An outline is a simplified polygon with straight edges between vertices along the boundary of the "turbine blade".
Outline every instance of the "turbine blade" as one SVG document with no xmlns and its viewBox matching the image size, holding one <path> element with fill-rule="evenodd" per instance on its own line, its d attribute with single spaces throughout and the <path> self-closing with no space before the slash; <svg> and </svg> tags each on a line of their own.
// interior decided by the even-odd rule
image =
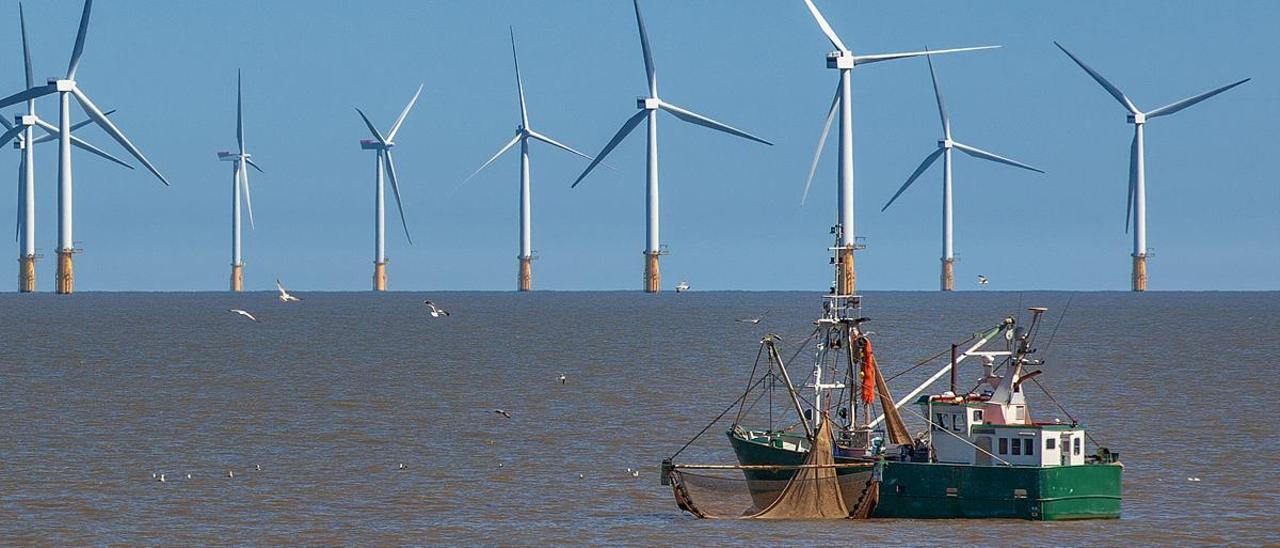
<svg viewBox="0 0 1280 548">
<path fill-rule="evenodd" d="M 88 27 L 92 4 L 92 0 L 85 0 L 76 40 L 69 65 L 67 76 L 67 80 L 74 80 L 75 76 L 84 48 Z"/>
<path fill-rule="evenodd" d="M 936 50 L 882 54 L 861 55 L 855 56 L 854 61 L 855 65 L 864 64 L 922 56 L 927 56 L 950 53 L 991 49 L 999 48 L 1002 46 L 997 45 L 995 46 L 988 46 L 957 48 Z"/>
<path fill-rule="evenodd" d="M 379 142 L 385 145 L 387 141 L 371 122 L 363 112 L 362 110 L 357 107 L 355 108 L 368 128 Z"/>
<path fill-rule="evenodd" d="M 811 0 L 805 0 L 807 7 L 820 28 L 835 48 L 842 52 L 847 52 L 849 51 L 825 18 Z"/>
<path fill-rule="evenodd" d="M 657 97 L 657 89 L 656 70 L 652 56 L 651 49 L 646 29 L 637 0 L 633 0 L 634 7 L 639 31 L 644 59 L 648 83 L 651 97 Z"/>
<path fill-rule="evenodd" d="M 255 226 L 250 189 L 249 185 L 247 169 L 245 169 L 242 162 L 237 162 L 235 167 L 243 190 L 247 211 L 251 226 L 251 230 L 256 230 Z"/>
<path fill-rule="evenodd" d="M 0 124 L 7 129 L 11 129 L 16 126 L 4 117 L 5 116 L 0 116 Z"/>
<path fill-rule="evenodd" d="M 1128 189 L 1127 196 L 1125 226 L 1125 233 L 1127 234 L 1131 225 L 1131 220 L 1134 208 L 1134 199 L 1136 190 L 1137 178 L 1138 150 L 1138 137 L 1136 129 L 1135 134 L 1131 143 L 1129 173 Z"/>
<path fill-rule="evenodd" d="M 41 143 L 51 141 L 57 139 L 60 133 L 59 128 L 41 119 L 36 119 L 37 126 L 43 130 L 45 134 L 33 139 L 33 143 Z M 74 136 L 75 130 L 96 122 L 91 118 L 75 123 L 71 127 Z M 109 116 L 117 111 L 113 109 L 104 113 L 105 116 Z M 14 127 L 1 118 L 0 123 L 6 124 L 6 127 Z"/>
<path fill-rule="evenodd" d="M 1139 114 L 1140 112 L 1130 99 L 1125 96 L 1120 90 L 1101 75 L 1070 52 L 1055 40 L 1054 44 L 1084 70 L 1123 106 L 1132 114 Z"/>
<path fill-rule="evenodd" d="M 416 103 L 423 89 L 423 84 L 421 84 L 414 95 L 402 111 L 393 125 L 387 136 L 386 140 L 390 141 L 394 140 L 395 136 L 402 125 L 408 114 Z"/>
<path fill-rule="evenodd" d="M 571 185 L 571 189 L 575 187 L 624 139 L 647 115 L 648 110 L 640 110 L 626 121 L 605 146 L 595 157 L 595 158 Z"/>
<path fill-rule="evenodd" d="M 930 72 L 941 122 L 944 132 L 945 138 L 950 139 L 951 137 L 949 119 L 934 68 L 931 59 L 931 55 L 926 55 L 926 59 Z M 926 51 L 929 51 L 926 45 Z"/>
<path fill-rule="evenodd" d="M 8 143 L 13 140 L 25 129 L 24 126 L 16 126 L 5 131 L 0 137 L 0 145 Z"/>
<path fill-rule="evenodd" d="M 750 140 L 769 145 L 773 144 L 768 141 L 750 134 L 738 129 L 716 121 L 704 116 L 663 101 L 658 104 L 660 108 L 672 114 L 681 120 L 727 133 Z"/>
<path fill-rule="evenodd" d="M 385 150 L 384 159 L 398 209 L 407 240 L 411 246 L 413 242 L 409 232 L 406 218 L 404 212 L 400 192 L 398 186 L 398 179 L 391 150 Z"/>
<path fill-rule="evenodd" d="M 535 139 L 558 148 L 565 151 L 588 160 L 594 160 L 594 158 L 570 147 L 540 133 L 529 130 L 529 135 Z"/>
<path fill-rule="evenodd" d="M 30 88 L 34 87 L 34 79 L 29 47 L 25 25 L 25 18 L 21 2 L 19 5 L 20 15 L 20 21 L 21 35 L 23 47 L 23 52 L 25 67 L 25 77 L 26 87 Z"/>
<path fill-rule="evenodd" d="M 74 87 L 73 93 L 85 112 L 101 127 L 152 173 L 165 185 L 169 187 L 169 182 L 142 153 L 102 112 L 79 87 Z"/>
<path fill-rule="evenodd" d="M 971 146 L 956 142 L 953 142 L 953 146 L 971 156 L 1016 167 L 1040 173 L 1044 173 L 1044 171 L 1026 164 L 985 151 Z"/>
<path fill-rule="evenodd" d="M 513 28 L 509 27 L 515 71 L 519 101 L 520 113 L 523 127 L 528 128 L 529 126 L 526 103 L 519 66 Z"/>
<path fill-rule="evenodd" d="M 805 202 L 822 153 L 839 105 L 841 88 L 837 86 L 835 95 L 825 121 L 811 166 L 808 177 L 806 179 L 802 196 L 801 205 L 803 206 Z"/>
<path fill-rule="evenodd" d="M 939 147 L 932 153 L 926 157 L 908 179 L 882 208 L 882 212 L 886 210 L 907 188 L 943 154 L 945 148 Z"/>
<path fill-rule="evenodd" d="M 246 158 L 246 162 L 255 169 L 259 171 L 261 173 L 265 173 L 265 171 L 261 168 L 250 158 Z"/>
<path fill-rule="evenodd" d="M 17 210 L 15 228 L 15 242 L 20 242 L 21 230 L 24 223 L 25 209 L 25 183 L 24 179 L 25 165 L 25 155 L 23 155 L 18 166 L 17 187 Z"/>
<path fill-rule="evenodd" d="M 133 166 L 93 145 L 88 143 L 77 137 L 73 134 L 70 139 L 73 145 L 84 150 L 130 169 L 134 169 Z M 46 134 L 38 138 L 33 139 L 33 143 L 39 143 L 51 141 L 57 139 L 60 134 L 59 128 L 41 119 L 37 118 L 36 123 Z M 76 128 L 95 122 L 91 119 L 77 123 L 72 126 L 73 133 Z M 109 116 L 115 110 L 104 113 Z"/>
<path fill-rule="evenodd" d="M 1154 110 L 1147 114 L 1148 119 L 1160 116 L 1170 115 L 1182 110 L 1251 80 L 1251 78 L 1246 78 L 1235 82 L 1215 89 L 1168 105 Z"/>
<path fill-rule="evenodd" d="M 56 87 L 52 85 L 45 85 L 26 89 L 4 98 L 0 100 L 0 108 L 5 108 L 25 101 L 32 100 L 47 95 L 56 91 Z"/>
<path fill-rule="evenodd" d="M 236 134 L 240 154 L 244 155 L 246 149 L 244 139 L 242 100 L 241 76 L 239 68 L 237 74 L 237 111 Z"/>
<path fill-rule="evenodd" d="M 464 184 L 470 180 L 498 158 L 509 150 L 518 142 L 523 138 L 523 134 L 518 134 L 508 142 L 495 154 L 464 180 L 461 184 Z"/>
</svg>

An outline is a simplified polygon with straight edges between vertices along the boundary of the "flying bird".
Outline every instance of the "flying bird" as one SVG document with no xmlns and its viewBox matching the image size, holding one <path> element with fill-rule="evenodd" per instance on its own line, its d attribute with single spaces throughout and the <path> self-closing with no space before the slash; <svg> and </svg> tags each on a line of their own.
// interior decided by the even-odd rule
<svg viewBox="0 0 1280 548">
<path fill-rule="evenodd" d="M 506 417 L 504 418 L 510 419 L 512 415 L 508 412 L 502 409 L 494 409 L 493 412 L 500 415 Z"/>
<path fill-rule="evenodd" d="M 743 323 L 748 323 L 754 325 L 759 324 L 767 313 L 767 312 L 754 317 L 740 318 L 735 321 Z"/>
<path fill-rule="evenodd" d="M 424 304 L 429 308 L 429 314 L 434 318 L 449 316 L 450 314 L 448 311 L 438 307 L 430 300 L 423 300 Z"/>
<path fill-rule="evenodd" d="M 294 296 L 287 292 L 287 291 L 278 278 L 276 283 L 279 294 L 278 298 L 283 302 L 299 302 L 302 300 Z"/>
<path fill-rule="evenodd" d="M 979 285 L 987 285 L 989 280 L 986 276 L 982 275 L 978 275 L 978 281 Z"/>
<path fill-rule="evenodd" d="M 238 309 L 229 309 L 229 311 L 243 316 L 253 321 L 258 321 L 253 315 L 248 312 L 244 310 Z"/>
</svg>

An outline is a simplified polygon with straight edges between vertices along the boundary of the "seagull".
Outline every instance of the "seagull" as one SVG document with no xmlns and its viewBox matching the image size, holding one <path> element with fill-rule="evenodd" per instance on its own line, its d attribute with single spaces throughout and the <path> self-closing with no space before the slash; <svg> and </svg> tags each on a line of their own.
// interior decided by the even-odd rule
<svg viewBox="0 0 1280 548">
<path fill-rule="evenodd" d="M 253 321 L 258 321 L 253 315 L 248 312 L 244 310 L 238 309 L 229 309 L 229 311 L 243 316 Z"/>
<path fill-rule="evenodd" d="M 978 275 L 978 281 L 979 285 L 987 285 L 988 283 L 988 279 L 986 276 L 982 275 Z"/>
<path fill-rule="evenodd" d="M 451 314 L 449 312 L 443 309 L 436 306 L 432 301 L 428 300 L 424 300 L 424 305 L 430 308 L 430 315 L 436 318 L 444 316 L 448 316 Z"/>
<path fill-rule="evenodd" d="M 634 477 L 638 477 L 640 473 L 638 470 L 633 470 L 631 474 L 633 478 Z"/>
<path fill-rule="evenodd" d="M 279 294 L 278 299 L 283 302 L 299 302 L 302 300 L 288 293 L 284 287 L 279 279 L 277 279 L 276 283 Z"/>
<path fill-rule="evenodd" d="M 1186 479 L 1190 482 L 1199 482 L 1202 480 L 1198 477 L 1189 477 Z"/>
<path fill-rule="evenodd" d="M 400 463 L 398 466 L 399 471 L 400 470 L 404 470 L 408 468 L 407 467 L 404 463 Z"/>
<path fill-rule="evenodd" d="M 255 471 L 261 471 L 262 469 L 260 465 L 259 464 L 255 464 Z"/>
<path fill-rule="evenodd" d="M 767 312 L 754 317 L 740 318 L 736 320 L 738 322 L 751 324 L 756 325 L 760 323 Z"/>
<path fill-rule="evenodd" d="M 512 415 L 508 412 L 502 409 L 494 409 L 493 412 L 500 415 L 506 417 L 504 418 L 510 419 Z"/>
<path fill-rule="evenodd" d="M 190 480 L 192 479 L 192 475 L 190 473 L 186 474 L 186 480 Z"/>
<path fill-rule="evenodd" d="M 578 476 L 580 480 L 585 478 L 585 475 L 581 473 L 580 472 Z"/>
<path fill-rule="evenodd" d="M 567 383 L 567 377 L 564 373 L 560 373 L 558 377 L 558 381 L 563 385 Z"/>
<path fill-rule="evenodd" d="M 153 472 L 152 473 L 151 475 L 152 479 L 157 479 L 158 477 L 157 473 Z"/>
<path fill-rule="evenodd" d="M 165 474 L 160 474 L 158 478 L 158 481 L 162 483 L 166 482 Z"/>
<path fill-rule="evenodd" d="M 234 472 L 230 470 L 227 473 L 227 477 L 230 478 L 234 478 Z"/>
<path fill-rule="evenodd" d="M 504 463 L 499 462 L 501 463 L 498 464 L 498 468 L 502 468 L 504 467 Z"/>
</svg>

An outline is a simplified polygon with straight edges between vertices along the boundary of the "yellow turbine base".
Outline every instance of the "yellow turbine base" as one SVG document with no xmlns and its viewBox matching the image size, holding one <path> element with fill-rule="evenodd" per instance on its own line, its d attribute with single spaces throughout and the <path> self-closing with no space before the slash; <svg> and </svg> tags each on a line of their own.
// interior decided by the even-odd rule
<svg viewBox="0 0 1280 548">
<path fill-rule="evenodd" d="M 230 278 L 230 291 L 235 292 L 243 292 L 243 265 L 234 265 L 233 263 Z"/>
<path fill-rule="evenodd" d="M 856 294 L 856 276 L 854 266 L 853 247 L 840 248 L 838 262 L 839 266 L 838 273 L 837 286 L 838 294 L 843 295 L 852 295 Z"/>
<path fill-rule="evenodd" d="M 518 287 L 518 291 L 525 292 L 531 291 L 532 289 L 531 257 L 520 257 L 519 260 Z"/>
<path fill-rule="evenodd" d="M 941 290 L 946 292 L 953 291 L 954 285 L 954 259 L 945 259 L 942 261 L 941 284 Z"/>
<path fill-rule="evenodd" d="M 19 270 L 19 291 L 25 293 L 36 292 L 35 255 L 31 255 L 19 258 L 20 267 Z"/>
<path fill-rule="evenodd" d="M 72 255 L 75 250 L 67 249 L 61 249 L 57 251 L 58 259 L 56 278 L 56 286 L 55 290 L 57 294 L 71 294 L 74 290 L 74 280 Z"/>
<path fill-rule="evenodd" d="M 386 262 L 381 262 L 379 263 L 375 263 L 375 268 L 373 276 L 373 291 L 383 292 L 387 291 L 387 283 Z"/>
<path fill-rule="evenodd" d="M 660 293 L 660 288 L 661 278 L 659 266 L 659 253 L 655 252 L 646 252 L 646 258 L 644 284 L 644 291 L 647 293 Z"/>
<path fill-rule="evenodd" d="M 1147 273 L 1146 255 L 1133 256 L 1132 271 L 1132 291 L 1139 292 L 1145 292 L 1147 289 L 1148 278 Z"/>
</svg>

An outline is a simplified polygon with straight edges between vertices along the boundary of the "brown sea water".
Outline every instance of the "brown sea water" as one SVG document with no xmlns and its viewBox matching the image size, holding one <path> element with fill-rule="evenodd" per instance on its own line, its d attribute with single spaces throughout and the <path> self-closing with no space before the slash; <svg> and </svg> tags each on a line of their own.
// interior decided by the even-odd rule
<svg viewBox="0 0 1280 548">
<path fill-rule="evenodd" d="M 6 543 L 323 544 L 744 544 L 963 543 L 1072 545 L 1274 543 L 1280 534 L 1280 413 L 1280 293 L 867 293 L 866 308 L 881 364 L 889 376 L 1030 305 L 1051 307 L 1039 347 L 1047 361 L 1041 381 L 1100 442 L 1121 453 L 1125 469 L 1122 520 L 1071 522 L 881 520 L 821 522 L 700 521 L 680 512 L 658 479 L 658 466 L 736 397 L 744 387 L 762 333 L 776 331 L 792 342 L 803 339 L 820 304 L 811 293 L 694 293 L 651 296 L 629 293 L 437 293 L 429 296 L 455 314 L 440 320 L 425 315 L 421 294 L 301 293 L 303 303 L 281 304 L 270 294 L 105 294 L 0 296 L 0 539 Z M 718 426 L 681 458 L 730 462 L 733 457 Z M 890 387 L 900 396 L 935 369 L 930 365 L 893 380 Z M 1040 421 L 1063 415 L 1035 389 L 1028 392 Z M 766 312 L 759 327 L 732 320 Z M 242 307 L 258 316 L 256 323 L 226 311 Z M 1050 345 L 1047 340 L 1069 300 L 1070 307 Z M 971 363 L 961 379 L 977 378 Z"/>
</svg>

